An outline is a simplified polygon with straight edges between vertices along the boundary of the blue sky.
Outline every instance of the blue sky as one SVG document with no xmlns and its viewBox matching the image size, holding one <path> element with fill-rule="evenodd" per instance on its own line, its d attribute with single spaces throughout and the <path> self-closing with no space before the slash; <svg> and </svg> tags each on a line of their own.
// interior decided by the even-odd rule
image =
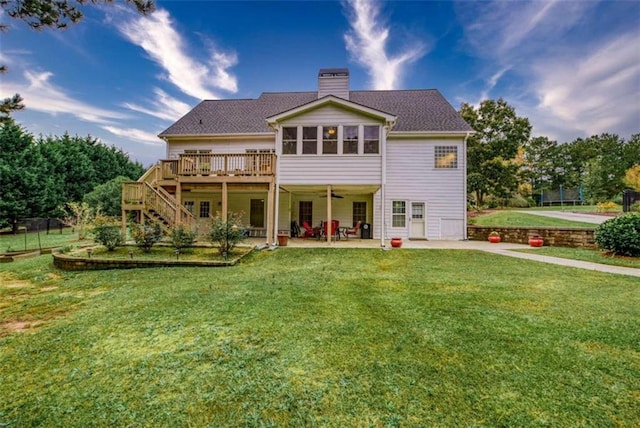
<svg viewBox="0 0 640 428">
<path fill-rule="evenodd" d="M 146 166 L 165 156 L 164 143 L 155 136 L 203 99 L 228 98 L 254 98 L 267 91 L 316 91 L 318 68 L 349 67 L 352 89 L 439 89 L 457 110 L 462 102 L 477 104 L 484 99 L 503 97 L 520 115 L 530 118 L 534 135 L 545 135 L 562 142 L 603 132 L 614 132 L 625 138 L 640 131 L 640 2 L 636 1 L 469 1 L 453 2 L 419 1 L 368 2 L 363 0 L 274 2 L 268 1 L 157 1 L 157 12 L 144 18 L 120 1 L 104 7 L 86 7 L 84 21 L 63 31 L 34 31 L 2 14 L 0 19 L 11 28 L 0 36 L 0 63 L 9 66 L 9 72 L 1 77 L 0 96 L 4 98 L 18 92 L 24 97 L 27 109 L 13 116 L 33 134 L 89 134 L 124 150 Z"/>
</svg>

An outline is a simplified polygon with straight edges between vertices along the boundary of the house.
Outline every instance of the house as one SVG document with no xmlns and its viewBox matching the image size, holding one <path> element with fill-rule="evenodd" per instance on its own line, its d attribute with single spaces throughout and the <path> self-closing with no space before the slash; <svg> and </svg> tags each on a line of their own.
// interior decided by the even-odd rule
<svg viewBox="0 0 640 428">
<path fill-rule="evenodd" d="M 244 212 L 253 236 L 265 236 L 267 243 L 275 243 L 278 233 L 289 233 L 292 223 L 315 225 L 337 219 L 340 226 L 364 225 L 363 236 L 384 241 L 396 236 L 407 239 L 466 239 L 466 139 L 474 131 L 437 90 L 350 91 L 348 69 L 319 70 L 317 91 L 264 93 L 255 99 L 204 100 L 158 136 L 166 141 L 166 158 L 151 168 L 139 181 L 123 184 L 123 223 L 129 211 L 167 225 L 202 222 L 217 213 Z M 329 243 L 337 236 L 327 236 Z"/>
</svg>

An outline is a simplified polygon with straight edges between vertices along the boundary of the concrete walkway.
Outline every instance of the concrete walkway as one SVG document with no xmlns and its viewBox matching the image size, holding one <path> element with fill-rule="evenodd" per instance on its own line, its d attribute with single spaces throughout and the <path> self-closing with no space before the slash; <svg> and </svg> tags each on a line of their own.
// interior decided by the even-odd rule
<svg viewBox="0 0 640 428">
<path fill-rule="evenodd" d="M 523 244 L 505 243 L 494 244 L 484 241 L 441 241 L 437 240 L 427 241 L 404 240 L 402 248 L 413 249 L 459 249 L 485 251 L 494 254 L 552 264 L 609 273 L 640 277 L 640 269 L 614 266 L 563 258 L 547 256 L 533 253 L 524 253 L 510 250 L 525 249 L 532 249 L 532 247 Z M 288 240 L 288 247 L 301 248 L 380 248 L 380 241 L 375 239 L 343 239 L 333 242 L 329 245 L 325 242 L 314 239 L 293 238 Z M 264 240 L 252 238 L 250 243 L 263 244 Z M 387 248 L 391 248 L 388 241 Z"/>
<path fill-rule="evenodd" d="M 598 224 L 602 223 L 607 220 L 611 219 L 612 217 L 604 215 L 598 215 L 565 211 L 553 211 L 519 210 L 518 213 L 528 214 L 547 217 L 579 222 Z"/>
<path fill-rule="evenodd" d="M 484 251 L 500 255 L 541 262 L 596 271 L 608 273 L 626 275 L 640 277 L 640 269 L 608 265 L 590 262 L 554 257 L 531 253 L 525 253 L 513 251 L 509 251 L 508 249 L 496 249 L 492 250 L 484 250 Z"/>
</svg>

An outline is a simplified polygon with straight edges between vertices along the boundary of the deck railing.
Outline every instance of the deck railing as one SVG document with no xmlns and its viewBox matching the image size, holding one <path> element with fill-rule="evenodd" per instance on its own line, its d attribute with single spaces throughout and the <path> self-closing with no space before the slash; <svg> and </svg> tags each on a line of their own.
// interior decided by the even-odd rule
<svg viewBox="0 0 640 428">
<path fill-rule="evenodd" d="M 275 171 L 275 155 L 271 153 L 247 153 L 243 154 L 180 154 L 179 159 L 173 160 L 160 160 L 160 171 L 163 179 L 173 179 L 179 176 L 267 176 L 274 175 Z"/>
<path fill-rule="evenodd" d="M 144 205 L 144 182 L 124 182 L 122 189 L 122 201 L 123 205 Z"/>
<path fill-rule="evenodd" d="M 127 182 L 123 184 L 123 205 L 128 207 L 137 206 L 147 212 L 155 212 L 159 217 L 170 225 L 181 224 L 191 227 L 195 225 L 195 218 L 186 208 L 178 204 L 170 194 L 160 187 L 155 188 L 146 182 Z"/>
</svg>

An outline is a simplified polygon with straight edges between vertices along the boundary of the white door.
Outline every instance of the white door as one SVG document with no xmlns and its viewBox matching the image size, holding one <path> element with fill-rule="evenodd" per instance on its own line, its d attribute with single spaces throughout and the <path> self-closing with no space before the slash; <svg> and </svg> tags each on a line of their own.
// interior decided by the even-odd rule
<svg viewBox="0 0 640 428">
<path fill-rule="evenodd" d="M 410 233 L 410 238 L 425 238 L 426 236 L 425 220 L 426 216 L 425 209 L 425 202 L 411 202 Z"/>
</svg>

